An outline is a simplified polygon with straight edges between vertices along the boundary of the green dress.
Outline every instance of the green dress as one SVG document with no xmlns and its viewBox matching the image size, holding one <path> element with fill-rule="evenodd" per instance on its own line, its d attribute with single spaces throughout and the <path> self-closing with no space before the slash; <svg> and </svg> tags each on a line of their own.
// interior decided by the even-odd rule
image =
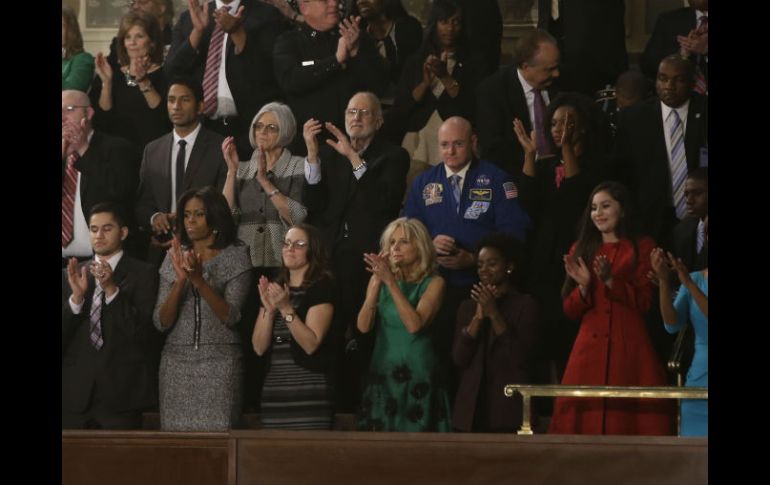
<svg viewBox="0 0 770 485">
<path fill-rule="evenodd" d="M 375 346 L 357 420 L 358 430 L 417 432 L 424 431 L 451 432 L 449 399 L 434 350 L 430 328 L 423 329 L 415 334 L 410 334 L 402 322 L 389 290 L 384 284 L 380 290 L 378 304 Z M 414 308 L 433 277 L 427 277 L 418 283 L 397 282 L 399 287 Z"/>
</svg>

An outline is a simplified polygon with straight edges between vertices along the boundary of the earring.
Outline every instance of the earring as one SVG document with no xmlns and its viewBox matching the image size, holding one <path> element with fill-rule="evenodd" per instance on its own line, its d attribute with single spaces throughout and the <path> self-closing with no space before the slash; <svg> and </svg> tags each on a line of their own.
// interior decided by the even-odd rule
<svg viewBox="0 0 770 485">
<path fill-rule="evenodd" d="M 512 271 L 512 269 L 509 269 L 505 272 L 508 274 L 512 274 L 513 269 Z"/>
<path fill-rule="evenodd" d="M 214 235 L 218 235 L 219 231 L 218 229 L 215 229 L 212 231 Z"/>
</svg>

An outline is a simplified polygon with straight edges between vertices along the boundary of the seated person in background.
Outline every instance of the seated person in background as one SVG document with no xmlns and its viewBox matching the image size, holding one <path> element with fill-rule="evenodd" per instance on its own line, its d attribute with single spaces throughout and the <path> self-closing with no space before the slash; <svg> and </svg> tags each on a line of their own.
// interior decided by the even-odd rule
<svg viewBox="0 0 770 485">
<path fill-rule="evenodd" d="M 441 363 L 434 351 L 433 334 L 427 330 L 441 305 L 445 284 L 444 279 L 436 273 L 436 255 L 425 226 L 416 219 L 399 218 L 389 224 L 381 236 L 381 252 L 363 254 L 371 275 L 365 301 L 358 315 L 357 325 L 359 332 L 368 333 L 376 326 L 375 347 L 357 419 L 357 429 L 370 431 L 433 432 L 451 432 L 450 415 L 450 403 L 445 384 L 438 367 Z"/>
<path fill-rule="evenodd" d="M 693 325 L 695 336 L 695 350 L 685 383 L 689 387 L 708 387 L 708 270 L 707 263 L 703 270 L 689 273 L 681 259 L 673 257 L 670 252 L 666 257 L 662 249 L 656 248 L 651 255 L 651 263 L 657 277 L 659 288 L 660 309 L 666 330 L 672 333 L 676 333 L 682 330 L 689 320 Z M 708 400 L 683 399 L 681 406 L 681 436 L 708 436 Z M 669 266 L 674 269 L 681 285 L 672 305 Z M 705 219 L 705 244 L 708 245 L 708 217 Z"/>
<path fill-rule="evenodd" d="M 476 254 L 479 282 L 473 286 L 470 299 L 463 302 L 459 308 L 452 355 L 454 363 L 460 370 L 459 386 L 454 405 L 453 428 L 461 431 L 484 432 L 515 432 L 522 424 L 521 396 L 505 397 L 501 389 L 507 384 L 526 384 L 531 382 L 533 352 L 538 326 L 538 305 L 531 296 L 519 292 L 513 285 L 514 271 L 518 271 L 521 255 L 521 244 L 510 236 L 499 233 L 490 233 L 480 240 Z"/>
<path fill-rule="evenodd" d="M 332 283 L 320 230 L 305 224 L 296 224 L 288 230 L 283 241 L 283 265 L 277 278 L 270 281 L 264 276 L 259 278 L 258 290 L 262 305 L 254 327 L 251 344 L 259 357 L 267 354 L 269 365 L 262 392 L 260 417 L 264 428 L 307 429 L 332 429 L 332 393 L 330 372 L 334 355 L 328 336 L 334 311 Z"/>
<path fill-rule="evenodd" d="M 82 37 L 76 15 L 72 8 L 66 5 L 62 5 L 62 90 L 75 90 L 87 92 L 93 79 L 94 71 L 94 59 L 92 55 L 84 51 Z"/>
<path fill-rule="evenodd" d="M 392 105 L 395 92 L 395 85 L 399 82 L 405 61 L 409 57 L 418 49 L 422 40 L 422 27 L 419 20 L 409 15 L 402 5 L 401 0 L 354 0 L 352 7 L 352 16 L 362 16 L 361 28 L 365 30 L 373 39 L 379 55 L 385 60 L 390 80 L 388 88 L 382 97 L 383 104 Z"/>
<path fill-rule="evenodd" d="M 458 0 L 437 0 L 432 4 L 424 40 L 419 50 L 406 61 L 396 93 L 396 102 L 388 113 L 386 127 L 389 138 L 403 146 L 410 154 L 412 161 L 408 183 L 417 175 L 429 167 L 439 164 L 441 160 L 437 139 L 437 132 L 443 121 L 453 116 L 460 116 L 472 122 L 475 118 L 475 89 L 481 78 L 481 57 L 472 53 L 465 29 L 465 15 Z"/>
<path fill-rule="evenodd" d="M 152 341 L 158 335 L 151 322 L 151 309 L 155 303 L 158 279 L 153 267 L 125 254 L 122 245 L 128 234 L 128 228 L 116 205 L 109 203 L 98 203 L 90 210 L 89 229 L 95 258 L 78 264 L 77 258 L 71 258 L 63 273 L 62 288 L 62 429 L 141 429 L 141 412 L 157 405 L 157 369 L 155 356 L 151 355 Z"/>
<path fill-rule="evenodd" d="M 209 186 L 184 192 L 177 203 L 176 234 L 161 268 L 158 297 L 153 316 L 154 325 L 161 331 L 168 333 L 161 355 L 159 378 L 159 394 L 160 426 L 162 431 L 226 431 L 237 425 L 241 414 L 241 396 L 243 383 L 241 338 L 236 327 L 241 318 L 241 312 L 250 284 L 250 262 L 247 247 L 237 240 L 236 228 L 226 201 L 219 188 Z"/>
<path fill-rule="evenodd" d="M 95 127 L 109 133 L 124 137 L 136 145 L 138 149 L 143 149 L 146 144 L 160 136 L 170 128 L 164 98 L 167 88 L 167 81 L 162 67 L 163 57 L 159 26 L 155 17 L 140 11 L 131 11 L 121 19 L 117 38 L 119 43 L 117 48 L 119 68 L 115 69 L 106 59 L 101 52 L 96 55 L 96 74 L 90 95 L 96 112 L 94 119 Z"/>
</svg>

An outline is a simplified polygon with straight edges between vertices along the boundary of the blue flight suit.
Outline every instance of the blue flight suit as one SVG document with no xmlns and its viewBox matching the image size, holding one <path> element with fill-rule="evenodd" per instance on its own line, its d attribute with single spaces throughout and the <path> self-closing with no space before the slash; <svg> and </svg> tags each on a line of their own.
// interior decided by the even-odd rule
<svg viewBox="0 0 770 485">
<path fill-rule="evenodd" d="M 530 218 L 517 201 L 518 193 L 511 176 L 486 160 L 473 160 L 466 174 L 460 199 L 460 207 L 458 212 L 452 193 L 452 188 L 447 178 L 444 163 L 435 166 L 419 175 L 410 188 L 402 214 L 407 217 L 416 218 L 425 224 L 433 238 L 441 234 L 453 237 L 457 246 L 473 253 L 481 237 L 492 232 L 503 232 L 511 234 L 523 243 L 530 225 Z M 441 272 L 449 284 L 455 286 L 467 286 L 476 282 L 476 273 L 474 269 L 456 270 L 441 268 Z"/>
</svg>

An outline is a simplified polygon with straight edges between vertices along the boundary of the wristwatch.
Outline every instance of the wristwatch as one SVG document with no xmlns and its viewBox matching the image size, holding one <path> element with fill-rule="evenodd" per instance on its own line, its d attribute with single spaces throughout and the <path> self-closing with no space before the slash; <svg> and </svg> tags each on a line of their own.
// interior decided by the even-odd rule
<svg viewBox="0 0 770 485">
<path fill-rule="evenodd" d="M 284 319 L 285 323 L 292 323 L 294 320 L 294 313 L 289 313 L 285 315 L 284 314 Z"/>
</svg>

